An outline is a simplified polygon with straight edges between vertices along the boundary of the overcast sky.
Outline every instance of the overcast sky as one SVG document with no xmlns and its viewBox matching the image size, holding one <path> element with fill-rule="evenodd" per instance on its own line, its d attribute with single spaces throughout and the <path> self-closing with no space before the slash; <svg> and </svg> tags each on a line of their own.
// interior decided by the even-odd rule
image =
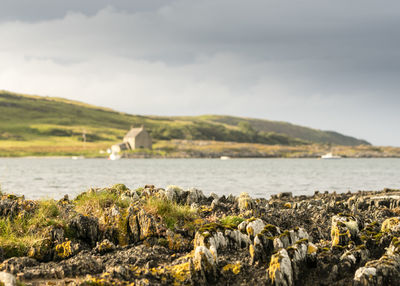
<svg viewBox="0 0 400 286">
<path fill-rule="evenodd" d="M 33 94 L 70 98 L 134 114 L 176 115 L 225 114 L 279 120 L 325 130 L 333 130 L 367 140 L 374 144 L 400 146 L 400 37 L 400 2 L 396 0 L 377 1 L 365 0 L 167 0 L 34 0 L 0 0 L 0 89 Z"/>
</svg>

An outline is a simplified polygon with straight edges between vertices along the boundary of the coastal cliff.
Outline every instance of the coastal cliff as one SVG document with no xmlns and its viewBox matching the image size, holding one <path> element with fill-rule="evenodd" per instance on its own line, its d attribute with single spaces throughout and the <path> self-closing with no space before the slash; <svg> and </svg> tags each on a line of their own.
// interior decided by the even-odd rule
<svg viewBox="0 0 400 286">
<path fill-rule="evenodd" d="M 205 195 L 198 189 L 183 190 L 175 185 L 164 189 L 149 185 L 136 190 L 130 190 L 123 185 L 116 185 L 109 188 L 88 190 L 71 201 L 67 196 L 60 200 L 35 201 L 8 194 L 2 194 L 0 200 L 0 280 L 7 285 L 257 285 L 396 285 L 400 278 L 400 191 L 390 190 L 338 194 L 334 193 L 316 193 L 312 196 L 294 196 L 290 193 L 280 193 L 268 199 L 250 197 L 246 192 L 236 196 Z"/>
</svg>

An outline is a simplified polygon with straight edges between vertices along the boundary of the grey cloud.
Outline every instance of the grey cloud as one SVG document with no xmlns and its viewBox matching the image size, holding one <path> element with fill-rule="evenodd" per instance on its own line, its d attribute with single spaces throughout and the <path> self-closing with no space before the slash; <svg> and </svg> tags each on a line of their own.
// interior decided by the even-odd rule
<svg viewBox="0 0 400 286">
<path fill-rule="evenodd" d="M 101 10 L 107 7 L 112 7 L 117 11 L 129 13 L 148 11 L 156 9 L 170 2 L 172 0 L 153 0 L 149 1 L 133 0 L 70 0 L 66 1 L 62 0 L 0 0 L 0 21 L 21 21 L 34 22 L 61 18 L 65 17 L 66 14 L 75 12 L 90 16 L 93 16 Z"/>
<path fill-rule="evenodd" d="M 391 131 L 400 118 L 395 111 L 400 101 L 397 95 L 400 89 L 398 78 L 400 70 L 400 3 L 390 0 L 384 3 L 370 0 L 343 1 L 311 0 L 288 1 L 283 0 L 127 1 L 88 0 L 84 1 L 7 1 L 0 2 L 7 8 L 0 11 L 0 37 L 7 40 L 0 46 L 0 87 L 20 91 L 73 98 L 134 113 L 157 114 L 186 114 L 223 113 L 283 120 L 318 128 L 335 130 L 364 138 L 378 144 L 400 144 L 400 136 L 394 137 Z"/>
</svg>

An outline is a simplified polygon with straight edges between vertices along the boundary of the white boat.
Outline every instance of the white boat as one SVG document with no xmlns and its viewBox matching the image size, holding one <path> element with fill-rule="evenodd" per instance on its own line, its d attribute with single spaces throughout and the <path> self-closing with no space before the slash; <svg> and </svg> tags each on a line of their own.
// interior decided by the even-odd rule
<svg viewBox="0 0 400 286">
<path fill-rule="evenodd" d="M 221 160 L 225 160 L 232 159 L 228 156 L 221 156 L 220 158 Z"/>
<path fill-rule="evenodd" d="M 76 160 L 85 159 L 85 157 L 83 156 L 72 156 L 71 158 L 72 160 Z"/>
<path fill-rule="evenodd" d="M 109 160 L 117 160 L 121 159 L 121 155 L 120 155 L 117 153 L 111 153 L 109 156 Z"/>
<path fill-rule="evenodd" d="M 340 159 L 341 157 L 342 156 L 334 155 L 330 152 L 331 153 L 328 153 L 324 155 L 321 156 L 321 159 Z"/>
</svg>

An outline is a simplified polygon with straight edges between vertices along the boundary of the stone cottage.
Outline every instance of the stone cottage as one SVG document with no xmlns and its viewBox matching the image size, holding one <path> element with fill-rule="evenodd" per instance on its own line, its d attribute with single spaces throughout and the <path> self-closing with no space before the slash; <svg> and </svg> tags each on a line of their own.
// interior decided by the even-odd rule
<svg viewBox="0 0 400 286">
<path fill-rule="evenodd" d="M 112 145 L 111 149 L 113 153 L 117 153 L 124 150 L 130 150 L 146 148 L 147 149 L 152 149 L 152 139 L 150 135 L 147 131 L 142 125 L 140 128 L 131 128 L 131 129 L 125 136 L 123 140 L 123 143 Z"/>
</svg>

